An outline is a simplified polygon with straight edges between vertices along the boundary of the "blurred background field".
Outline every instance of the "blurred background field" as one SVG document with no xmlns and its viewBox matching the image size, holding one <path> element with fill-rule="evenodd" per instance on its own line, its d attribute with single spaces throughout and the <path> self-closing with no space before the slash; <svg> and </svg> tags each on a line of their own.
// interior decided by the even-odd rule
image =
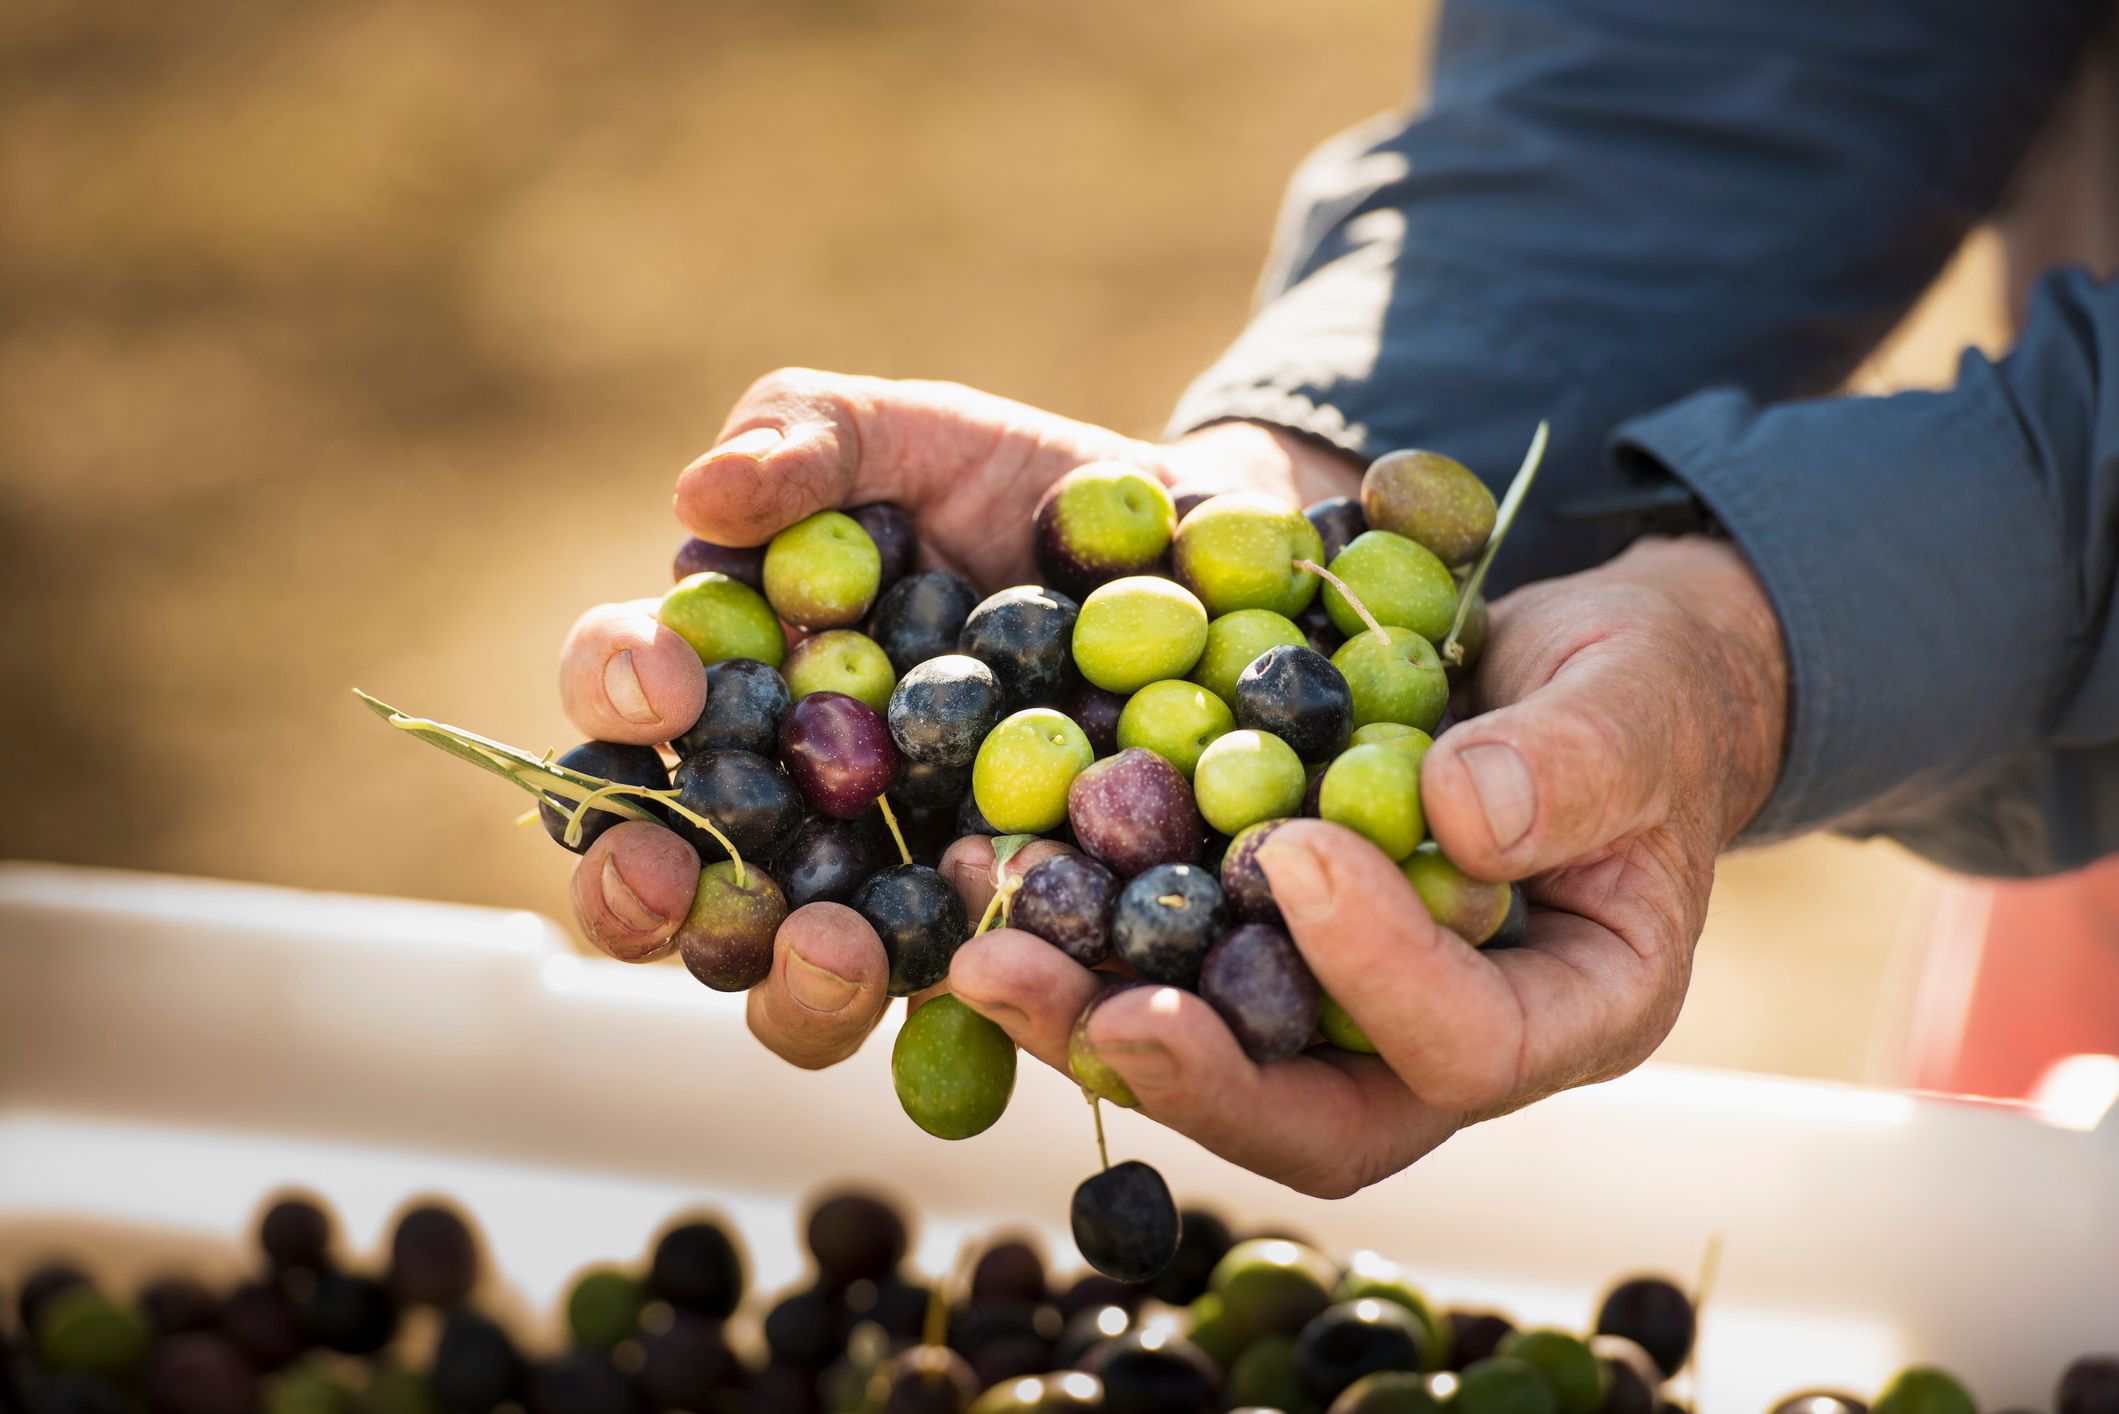
<svg viewBox="0 0 2119 1414">
<path fill-rule="evenodd" d="M 2 854 L 534 908 L 563 917 L 568 863 L 539 833 L 509 828 L 519 797 L 388 734 L 354 704 L 349 687 L 531 746 L 570 744 L 551 684 L 557 642 L 584 605 L 660 591 L 678 531 L 666 508 L 670 483 L 751 377 L 786 363 L 962 381 L 1139 433 L 1156 431 L 1177 392 L 1240 326 L 1285 175 L 1327 133 L 1412 97 L 1432 7 L 1370 0 L 1033 3 L 639 0 L 459 8 L 400 0 L 315 7 L 227 0 L 205 7 L 17 0 L 0 11 L 0 584 L 7 601 Z M 1665 1056 L 1812 1075 L 1859 1077 L 1897 990 L 1892 957 L 1919 929 L 1933 881 L 1890 847 L 1811 842 L 1727 862 L 1690 1007 Z M 1993 253 L 1976 241 L 1937 297 L 1863 378 L 1874 387 L 1937 381 L 1962 343 L 1999 337 Z"/>
</svg>

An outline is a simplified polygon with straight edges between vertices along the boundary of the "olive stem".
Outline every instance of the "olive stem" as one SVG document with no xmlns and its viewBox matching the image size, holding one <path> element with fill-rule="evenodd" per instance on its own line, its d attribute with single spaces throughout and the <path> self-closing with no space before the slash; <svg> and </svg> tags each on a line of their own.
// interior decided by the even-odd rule
<svg viewBox="0 0 2119 1414">
<path fill-rule="evenodd" d="M 1549 422 L 1541 420 L 1523 460 L 1505 495 L 1497 513 L 1495 527 L 1473 569 L 1460 588 L 1456 611 L 1449 631 L 1438 648 L 1439 656 L 1453 667 L 1462 665 L 1463 652 L 1459 637 L 1469 615 L 1471 605 L 1483 586 L 1488 571 L 1539 471 L 1549 442 L 1550 430 Z"/>
<path fill-rule="evenodd" d="M 523 812 L 515 818 L 514 823 L 517 828 L 524 828 L 537 820 L 540 814 L 539 810 L 534 807 Z"/>
<path fill-rule="evenodd" d="M 976 937 L 986 932 L 997 920 L 1002 927 L 1008 926 L 1010 906 L 1013 897 L 1021 885 L 1021 880 L 1012 878 L 1004 881 L 995 891 L 974 929 L 972 936 Z"/>
<path fill-rule="evenodd" d="M 710 819 L 682 805 L 677 789 L 658 789 L 607 782 L 578 805 L 570 816 L 567 844 L 578 844 L 580 817 L 593 801 L 609 796 L 636 796 L 661 802 L 675 815 L 706 832 L 727 852 L 734 867 L 734 880 L 738 888 L 748 888 L 746 866 L 736 846 Z"/>
<path fill-rule="evenodd" d="M 1101 1099 L 1093 1094 L 1088 1097 L 1094 1123 L 1097 1144 L 1102 1170 L 1108 1171 L 1110 1167 L 1105 1133 L 1101 1115 Z"/>
<path fill-rule="evenodd" d="M 913 861 L 898 822 L 885 794 L 878 793 L 877 804 L 900 853 L 902 865 L 910 866 Z"/>
<path fill-rule="evenodd" d="M 1369 629 L 1387 641 L 1388 636 L 1384 626 L 1377 620 L 1360 599 L 1341 578 L 1314 562 L 1306 559 L 1297 559 L 1291 562 L 1295 568 L 1308 571 L 1316 575 L 1338 591 Z"/>
</svg>

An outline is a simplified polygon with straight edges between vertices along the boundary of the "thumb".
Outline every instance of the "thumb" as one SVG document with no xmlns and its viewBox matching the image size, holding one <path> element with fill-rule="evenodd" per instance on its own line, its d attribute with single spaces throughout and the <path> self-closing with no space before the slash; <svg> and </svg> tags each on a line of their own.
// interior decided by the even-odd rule
<svg viewBox="0 0 2119 1414">
<path fill-rule="evenodd" d="M 888 467 L 863 462 L 864 424 L 876 417 L 870 386 L 879 381 L 789 368 L 758 379 L 734 406 L 717 445 L 690 464 L 679 476 L 673 504 L 678 518 L 694 535 L 717 544 L 739 546 L 761 545 L 779 530 L 819 510 L 846 504 L 858 489 L 869 499 L 895 498 Z"/>
<path fill-rule="evenodd" d="M 1667 709 L 1655 692 L 1656 672 L 1623 637 L 1591 643 L 1562 662 L 1549 679 L 1513 703 L 1456 725 L 1438 740 L 1421 765 L 1421 798 L 1432 834 L 1450 859 L 1473 876 L 1495 881 L 1520 879 L 1574 862 L 1648 826 L 1662 814 L 1674 736 L 1657 725 Z"/>
</svg>

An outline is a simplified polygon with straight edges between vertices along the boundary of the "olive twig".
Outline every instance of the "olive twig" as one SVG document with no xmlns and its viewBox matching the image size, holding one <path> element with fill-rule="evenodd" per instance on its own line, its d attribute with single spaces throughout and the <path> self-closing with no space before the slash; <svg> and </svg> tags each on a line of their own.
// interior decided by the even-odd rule
<svg viewBox="0 0 2119 1414">
<path fill-rule="evenodd" d="M 1439 656 L 1452 666 L 1461 666 L 1464 650 L 1458 640 L 1469 615 L 1471 605 L 1483 586 L 1487 573 L 1541 466 L 1549 442 L 1550 430 L 1549 422 L 1541 420 L 1523 460 L 1499 507 L 1494 528 L 1476 564 L 1460 588 L 1456 612 L 1449 631 L 1438 648 Z"/>
<path fill-rule="evenodd" d="M 1292 562 L 1293 567 L 1313 573 L 1337 590 L 1371 631 L 1387 641 L 1388 635 L 1383 625 L 1377 620 L 1360 599 L 1342 579 L 1313 561 L 1295 558 Z"/>
<path fill-rule="evenodd" d="M 570 820 L 568 844 L 577 842 L 578 815 L 594 800 L 602 809 L 602 798 L 622 796 L 636 796 L 660 802 L 672 813 L 710 835 L 728 854 L 733 865 L 734 881 L 739 889 L 748 887 L 746 867 L 738 849 L 711 819 L 683 805 L 677 788 L 658 789 L 607 781 L 597 792 L 579 805 Z"/>
<path fill-rule="evenodd" d="M 877 797 L 877 804 L 900 853 L 902 865 L 910 866 L 913 860 L 899 824 L 887 798 L 887 794 L 879 793 Z"/>
<path fill-rule="evenodd" d="M 1108 1171 L 1110 1167 L 1105 1133 L 1101 1115 L 1101 1102 L 1099 1097 L 1090 1093 L 1088 1097 L 1092 1113 L 1099 1156 L 1102 1169 Z"/>
<path fill-rule="evenodd" d="M 1022 885 L 1020 879 L 1011 878 L 1002 882 L 996 889 L 972 933 L 973 938 L 982 935 L 997 923 L 1001 926 L 1008 926 L 1010 906 L 1014 895 Z"/>
</svg>

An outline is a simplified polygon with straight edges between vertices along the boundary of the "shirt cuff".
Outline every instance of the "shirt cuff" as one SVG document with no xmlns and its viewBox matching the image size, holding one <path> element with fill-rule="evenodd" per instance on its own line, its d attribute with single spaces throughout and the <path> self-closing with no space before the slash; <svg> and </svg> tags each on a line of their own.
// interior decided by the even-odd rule
<svg viewBox="0 0 2119 1414">
<path fill-rule="evenodd" d="M 1788 654 L 1791 711 L 1779 784 L 1741 839 L 1754 843 L 1830 826 L 1875 833 L 1891 815 L 1965 786 L 1967 776 L 2006 756 L 2035 726 L 2064 653 L 2068 607 L 2065 577 L 2057 571 L 2056 524 L 2025 440 L 1989 364 L 1968 359 L 1959 386 L 1950 392 L 1790 403 L 1762 409 L 1741 392 L 1710 390 L 1618 427 L 1609 448 L 1621 466 L 1660 468 L 1689 485 L 1743 550 L 1777 612 Z"/>
</svg>

